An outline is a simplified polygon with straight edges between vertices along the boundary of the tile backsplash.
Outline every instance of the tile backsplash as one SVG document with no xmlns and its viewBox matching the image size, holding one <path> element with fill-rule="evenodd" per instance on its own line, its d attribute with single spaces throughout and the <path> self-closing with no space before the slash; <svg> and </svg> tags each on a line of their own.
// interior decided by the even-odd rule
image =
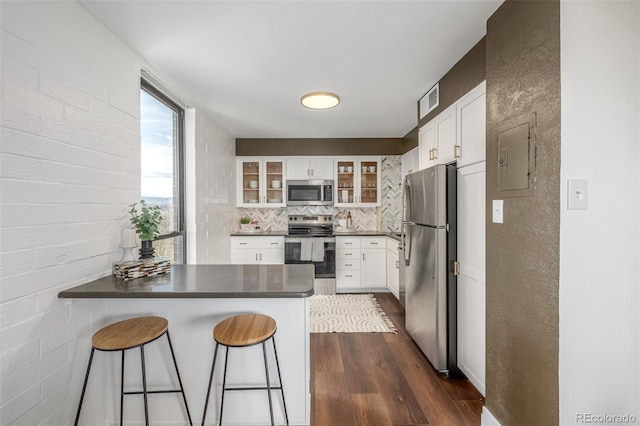
<svg viewBox="0 0 640 426">
<path fill-rule="evenodd" d="M 382 158 L 382 173 L 381 178 L 382 186 L 381 207 L 357 208 L 314 206 L 275 208 L 237 208 L 237 224 L 239 218 L 246 215 L 258 221 L 263 230 L 269 228 L 273 231 L 286 231 L 288 216 L 296 214 L 311 215 L 334 215 L 341 212 L 351 212 L 354 226 L 361 230 L 373 230 L 386 231 L 390 229 L 399 230 L 401 220 L 402 206 L 401 156 L 387 156 Z"/>
</svg>

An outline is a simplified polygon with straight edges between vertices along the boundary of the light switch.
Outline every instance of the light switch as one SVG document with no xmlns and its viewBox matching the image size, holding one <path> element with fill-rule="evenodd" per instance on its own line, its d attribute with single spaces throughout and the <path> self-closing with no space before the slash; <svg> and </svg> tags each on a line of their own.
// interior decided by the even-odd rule
<svg viewBox="0 0 640 426">
<path fill-rule="evenodd" d="M 572 180 L 568 180 L 568 195 L 567 193 L 568 204 L 567 208 L 570 210 L 587 210 L 587 197 L 588 193 L 587 188 L 587 179 L 574 179 Z"/>
<path fill-rule="evenodd" d="M 493 200 L 492 205 L 492 217 L 493 223 L 503 223 L 503 218 L 504 200 Z"/>
</svg>

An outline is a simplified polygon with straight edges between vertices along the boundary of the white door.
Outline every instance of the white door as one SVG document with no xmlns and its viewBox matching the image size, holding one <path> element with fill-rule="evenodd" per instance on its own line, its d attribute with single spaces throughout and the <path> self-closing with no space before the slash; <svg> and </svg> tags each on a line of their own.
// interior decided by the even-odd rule
<svg viewBox="0 0 640 426">
<path fill-rule="evenodd" d="M 287 179 L 296 180 L 306 180 L 310 179 L 310 173 L 309 158 L 287 158 L 286 163 Z"/>
<path fill-rule="evenodd" d="M 284 264 L 284 249 L 280 248 L 281 249 L 261 249 L 259 254 L 260 264 Z"/>
<path fill-rule="evenodd" d="M 458 366 L 476 388 L 484 395 L 485 391 L 485 316 L 486 309 L 485 260 L 485 161 L 457 169 L 458 199 L 458 258 L 460 274 L 457 278 L 458 299 L 457 303 L 458 339 Z"/>
<path fill-rule="evenodd" d="M 436 137 L 434 124 L 434 120 L 433 120 L 423 126 L 419 131 L 419 168 L 420 170 L 428 168 L 436 164 L 434 157 L 436 150 Z"/>
<path fill-rule="evenodd" d="M 384 288 L 386 287 L 386 249 L 362 249 L 362 287 L 369 288 L 379 287 Z"/>
<path fill-rule="evenodd" d="M 256 264 L 260 263 L 259 258 L 259 250 L 255 249 L 232 249 L 232 264 Z"/>
<path fill-rule="evenodd" d="M 485 81 L 464 96 L 456 103 L 457 113 L 457 143 L 456 154 L 458 158 L 458 167 L 462 167 L 466 165 L 485 160 L 486 142 L 486 108 Z"/>
<path fill-rule="evenodd" d="M 311 173 L 310 179 L 334 180 L 334 160 L 331 158 L 316 158 L 310 160 L 309 166 Z"/>
<path fill-rule="evenodd" d="M 433 121 L 435 122 L 436 142 L 436 150 L 434 156 L 437 164 L 444 164 L 455 161 L 455 146 L 457 142 L 456 139 L 456 106 L 452 105 L 435 117 Z"/>
</svg>

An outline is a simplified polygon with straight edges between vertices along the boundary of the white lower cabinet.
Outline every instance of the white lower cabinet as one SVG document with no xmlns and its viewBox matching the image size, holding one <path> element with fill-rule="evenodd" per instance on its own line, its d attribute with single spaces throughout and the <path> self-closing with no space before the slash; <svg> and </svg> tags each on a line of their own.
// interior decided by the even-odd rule
<svg viewBox="0 0 640 426">
<path fill-rule="evenodd" d="M 284 237 L 248 236 L 250 237 L 231 237 L 231 264 L 284 264 Z"/>
<path fill-rule="evenodd" d="M 354 291 L 381 288 L 386 288 L 386 237 L 338 237 L 336 239 L 336 289 Z"/>
<path fill-rule="evenodd" d="M 387 248 L 386 252 L 387 256 L 386 263 L 387 267 L 386 271 L 387 273 L 387 288 L 393 293 L 396 298 L 399 298 L 399 266 L 400 268 L 399 259 L 398 246 L 399 242 L 391 238 L 387 238 Z"/>
</svg>

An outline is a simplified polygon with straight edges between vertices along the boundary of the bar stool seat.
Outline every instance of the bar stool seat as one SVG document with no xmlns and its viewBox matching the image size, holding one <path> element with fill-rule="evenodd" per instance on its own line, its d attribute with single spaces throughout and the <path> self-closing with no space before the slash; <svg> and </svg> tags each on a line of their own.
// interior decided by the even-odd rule
<svg viewBox="0 0 640 426">
<path fill-rule="evenodd" d="M 274 319 L 266 315 L 252 314 L 246 314 L 244 315 L 239 315 L 226 319 L 215 326 L 213 333 L 213 337 L 215 341 L 225 346 L 236 347 L 251 346 L 265 341 L 275 334 L 276 330 L 276 323 Z"/>
<path fill-rule="evenodd" d="M 225 391 L 260 390 L 267 390 L 271 421 L 272 426 L 274 421 L 271 391 L 276 389 L 281 391 L 286 424 L 289 424 L 276 347 L 275 343 L 276 321 L 269 316 L 258 314 L 241 314 L 226 319 L 217 324 L 213 330 L 213 338 L 216 343 L 203 415 L 202 424 L 204 426 L 217 356 L 218 346 L 222 345 L 226 347 L 220 413 L 218 425 L 222 425 L 222 420 Z M 266 387 L 226 387 L 226 379 L 229 347 L 239 348 L 257 345 L 262 344 L 264 367 L 265 365 Z M 265 343 L 268 339 L 272 341 L 280 386 L 271 386 L 270 382 Z"/>
<path fill-rule="evenodd" d="M 147 395 L 161 393 L 181 393 L 183 398 L 188 419 L 190 425 L 192 423 L 183 387 L 168 330 L 168 322 L 165 318 L 153 316 L 148 316 L 128 319 L 108 325 L 96 332 L 92 337 L 92 347 L 79 404 L 74 425 L 78 423 L 95 350 L 104 351 L 122 351 L 121 376 L 120 424 L 123 424 L 123 404 L 125 395 L 143 394 L 144 398 L 145 424 L 149 426 Z M 179 389 L 147 391 L 146 378 L 144 352 L 144 346 L 149 343 L 159 338 L 166 334 L 179 384 Z M 124 392 L 125 351 L 140 346 L 143 391 Z"/>
<path fill-rule="evenodd" d="M 151 316 L 134 318 L 114 323 L 103 328 L 96 332 L 92 338 L 92 344 L 95 349 L 106 351 L 126 350 L 146 344 L 162 336 L 168 329 L 168 321 L 164 318 Z"/>
</svg>

